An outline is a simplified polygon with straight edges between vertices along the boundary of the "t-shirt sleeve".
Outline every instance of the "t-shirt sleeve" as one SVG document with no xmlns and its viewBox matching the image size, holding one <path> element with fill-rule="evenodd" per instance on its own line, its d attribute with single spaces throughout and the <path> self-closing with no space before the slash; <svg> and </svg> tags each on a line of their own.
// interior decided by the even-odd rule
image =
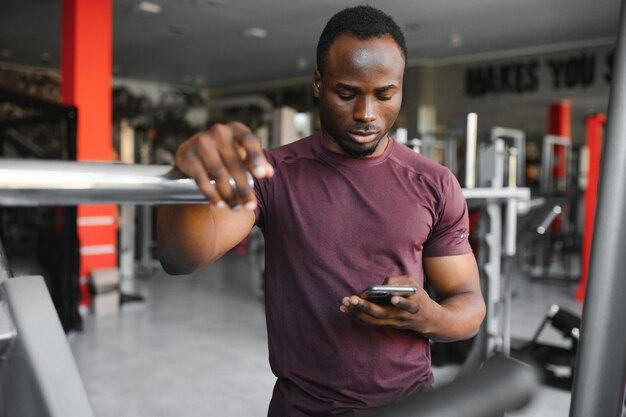
<svg viewBox="0 0 626 417">
<path fill-rule="evenodd" d="M 460 255 L 471 252 L 471 247 L 469 243 L 469 225 L 467 205 L 460 186 L 455 177 L 448 170 L 448 175 L 442 182 L 442 190 L 439 208 L 433 229 L 428 239 L 424 245 L 423 255 L 426 257 L 449 256 Z"/>
<path fill-rule="evenodd" d="M 260 180 L 254 177 L 254 190 L 257 201 L 257 207 L 255 210 L 255 225 L 262 229 L 264 224 L 264 215 L 266 211 L 266 204 L 268 199 L 267 195 L 269 191 L 269 181 L 265 179 Z M 275 168 L 275 163 L 268 150 L 264 149 L 263 151 L 268 162 Z"/>
</svg>

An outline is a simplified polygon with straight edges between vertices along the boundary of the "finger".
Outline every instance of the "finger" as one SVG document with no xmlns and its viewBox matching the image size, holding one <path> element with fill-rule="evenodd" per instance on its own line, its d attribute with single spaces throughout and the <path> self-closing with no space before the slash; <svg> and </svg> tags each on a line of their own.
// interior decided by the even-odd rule
<svg viewBox="0 0 626 417">
<path fill-rule="evenodd" d="M 386 319 L 388 316 L 388 310 L 383 307 L 365 300 L 357 296 L 351 296 L 350 299 L 350 306 L 354 309 L 371 316 L 372 317 L 378 319 Z"/>
<path fill-rule="evenodd" d="M 207 131 L 197 136 L 197 142 L 196 150 L 199 155 L 207 173 L 215 182 L 215 187 L 221 198 L 228 206 L 234 209 L 241 206 L 241 202 L 231 184 L 230 180 L 231 176 L 222 159 L 219 152 L 214 143 L 218 141 L 218 137 L 225 134 L 213 129 L 210 135 Z"/>
<path fill-rule="evenodd" d="M 204 165 L 197 155 L 193 152 L 187 151 L 181 156 L 181 160 L 179 166 L 184 166 L 184 173 L 190 178 L 194 179 L 199 189 L 202 193 L 210 202 L 218 207 L 225 205 L 210 180 Z"/>
<path fill-rule="evenodd" d="M 262 149 L 260 141 L 249 128 L 242 123 L 238 122 L 232 122 L 228 124 L 232 130 L 234 139 L 238 146 L 244 149 L 245 153 L 244 163 L 249 171 L 253 173 L 256 178 L 264 178 L 273 176 L 274 172 L 273 168 L 266 159 Z"/>
<path fill-rule="evenodd" d="M 249 175 L 247 170 L 236 147 L 236 144 L 233 139 L 234 133 L 230 126 L 220 125 L 213 128 L 216 132 L 215 141 L 217 145 L 220 158 L 230 176 L 229 180 L 231 188 L 234 192 L 239 202 L 244 204 L 246 208 L 253 210 L 256 206 L 256 199 L 251 185 L 249 179 Z"/>
<path fill-rule="evenodd" d="M 419 311 L 419 306 L 418 302 L 414 298 L 410 298 L 398 296 L 393 296 L 391 299 L 391 304 L 396 307 L 404 311 L 414 314 Z"/>
</svg>

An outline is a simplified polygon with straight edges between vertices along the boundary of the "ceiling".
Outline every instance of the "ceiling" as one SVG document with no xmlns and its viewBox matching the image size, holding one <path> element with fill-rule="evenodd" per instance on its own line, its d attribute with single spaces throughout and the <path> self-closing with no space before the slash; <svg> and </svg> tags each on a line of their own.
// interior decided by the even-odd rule
<svg viewBox="0 0 626 417">
<path fill-rule="evenodd" d="M 360 3 L 346 0 L 150 0 L 160 6 L 159 14 L 143 12 L 138 9 L 139 0 L 113 0 L 114 14 L 114 74 L 120 77 L 184 85 L 218 88 L 310 76 L 315 66 L 315 48 L 319 34 L 329 17 L 340 9 Z M 391 14 L 405 31 L 410 60 L 447 58 L 530 47 L 604 40 L 609 42 L 617 36 L 620 0 L 368 0 L 368 4 L 378 7 Z M 0 7 L 0 62 L 59 68 L 62 0 L 2 0 Z M 249 28 L 260 28 L 266 31 L 266 38 L 246 37 L 242 33 Z"/>
</svg>

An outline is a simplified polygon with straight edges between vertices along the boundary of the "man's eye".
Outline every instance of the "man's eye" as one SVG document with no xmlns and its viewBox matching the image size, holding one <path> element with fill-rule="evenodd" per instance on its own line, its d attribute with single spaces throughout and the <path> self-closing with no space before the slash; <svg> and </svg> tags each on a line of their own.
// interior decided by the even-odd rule
<svg viewBox="0 0 626 417">
<path fill-rule="evenodd" d="M 393 97 L 389 96 L 377 96 L 378 100 L 383 101 L 387 101 L 391 99 Z"/>
<path fill-rule="evenodd" d="M 341 100 L 348 101 L 354 98 L 356 96 L 352 95 L 340 94 L 338 95 Z"/>
</svg>

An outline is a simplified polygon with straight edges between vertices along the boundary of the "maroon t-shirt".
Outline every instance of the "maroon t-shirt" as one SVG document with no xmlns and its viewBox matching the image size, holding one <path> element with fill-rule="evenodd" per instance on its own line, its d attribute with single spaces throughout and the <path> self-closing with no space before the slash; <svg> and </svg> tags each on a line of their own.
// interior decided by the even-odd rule
<svg viewBox="0 0 626 417">
<path fill-rule="evenodd" d="M 432 385 L 429 341 L 417 332 L 391 329 L 364 324 L 341 313 L 339 309 L 342 297 L 359 293 L 368 286 L 380 284 L 389 276 L 410 275 L 422 286 L 424 279 L 422 257 L 458 255 L 470 252 L 466 204 L 457 181 L 448 169 L 391 140 L 381 157 L 355 159 L 331 152 L 323 148 L 318 133 L 294 143 L 265 152 L 275 171 L 274 178 L 257 181 L 256 190 L 258 200 L 257 223 L 265 237 L 266 253 L 264 282 L 270 365 L 278 379 L 269 411 L 270 417 L 338 415 L 350 410 L 366 409 L 394 402 L 408 393 Z"/>
</svg>

